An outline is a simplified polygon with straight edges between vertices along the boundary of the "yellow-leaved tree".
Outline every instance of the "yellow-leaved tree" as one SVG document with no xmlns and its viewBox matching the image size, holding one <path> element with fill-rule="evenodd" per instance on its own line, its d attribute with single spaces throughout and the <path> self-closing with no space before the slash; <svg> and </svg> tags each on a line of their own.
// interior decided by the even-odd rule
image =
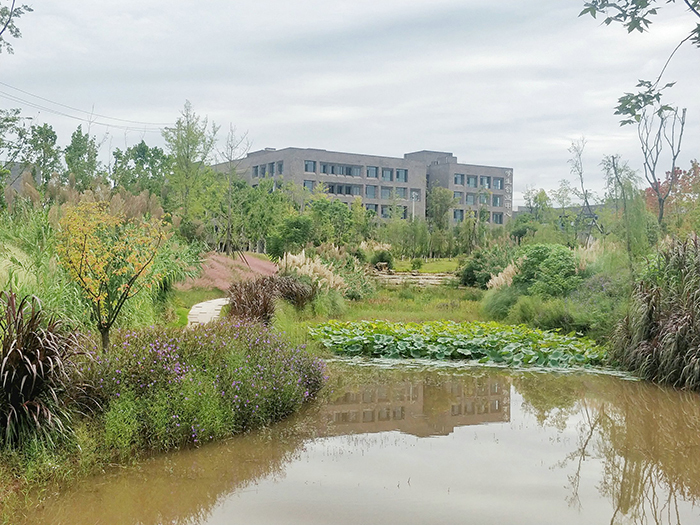
<svg viewBox="0 0 700 525">
<path fill-rule="evenodd" d="M 105 352 L 109 346 L 109 333 L 126 301 L 145 288 L 150 288 L 158 279 L 152 264 L 165 237 L 162 221 L 141 219 L 127 219 L 122 215 L 110 215 L 108 204 L 104 202 L 81 202 L 66 209 L 61 219 L 58 234 L 58 253 L 60 262 L 78 284 L 90 304 L 93 318 L 101 335 L 102 348 Z"/>
</svg>

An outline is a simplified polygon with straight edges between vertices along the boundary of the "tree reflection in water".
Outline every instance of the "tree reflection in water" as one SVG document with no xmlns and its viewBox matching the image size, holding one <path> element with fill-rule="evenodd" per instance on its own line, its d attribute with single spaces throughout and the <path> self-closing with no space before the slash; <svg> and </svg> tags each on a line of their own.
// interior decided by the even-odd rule
<svg viewBox="0 0 700 525">
<path fill-rule="evenodd" d="M 590 375 L 548 375 L 547 379 L 529 373 L 514 377 L 514 386 L 523 395 L 525 409 L 533 413 L 542 426 L 553 426 L 562 431 L 567 421 L 578 420 L 576 449 L 559 464 L 563 467 L 574 466 L 569 478 L 571 494 L 569 504 L 581 508 L 578 492 L 583 464 L 587 459 L 600 460 L 603 466 L 603 475 L 598 487 L 601 494 L 612 501 L 614 510 L 610 520 L 610 524 L 681 524 L 679 502 L 698 503 L 700 498 L 700 396 L 694 393 L 675 391 L 641 382 L 611 381 L 606 377 Z"/>
</svg>

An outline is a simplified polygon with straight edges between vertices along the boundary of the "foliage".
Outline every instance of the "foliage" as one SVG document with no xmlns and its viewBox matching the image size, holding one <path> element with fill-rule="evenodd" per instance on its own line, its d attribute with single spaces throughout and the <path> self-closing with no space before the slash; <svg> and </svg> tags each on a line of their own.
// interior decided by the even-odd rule
<svg viewBox="0 0 700 525">
<path fill-rule="evenodd" d="M 18 27 L 16 26 L 15 21 L 24 14 L 34 10 L 29 6 L 24 4 L 18 5 L 13 1 L 10 7 L 4 6 L 0 6 L 0 53 L 4 49 L 7 53 L 11 54 L 14 52 L 11 44 L 3 36 L 6 32 L 13 38 L 21 38 L 21 33 Z"/>
<path fill-rule="evenodd" d="M 457 202 L 451 190 L 438 186 L 434 186 L 427 192 L 426 205 L 426 217 L 431 228 L 439 230 L 447 230 L 449 223 L 449 211 Z"/>
<path fill-rule="evenodd" d="M 523 285 L 530 293 L 546 296 L 564 296 L 577 288 L 580 283 L 580 278 L 577 274 L 576 260 L 572 251 L 564 246 L 553 244 L 537 244 L 523 247 L 520 253 L 518 265 L 518 272 L 513 278 L 513 285 Z"/>
<path fill-rule="evenodd" d="M 521 291 L 511 285 L 507 287 L 495 288 L 487 291 L 484 295 L 481 304 L 481 309 L 487 318 L 502 321 L 507 318 L 511 309 L 517 302 Z"/>
<path fill-rule="evenodd" d="M 126 302 L 143 289 L 149 289 L 160 277 L 152 271 L 152 264 L 165 235 L 161 224 L 156 220 L 134 219 L 130 220 L 108 213 L 106 203 L 83 202 L 75 206 L 69 206 L 61 220 L 58 235 L 58 252 L 60 262 L 78 284 L 90 304 L 93 318 L 102 337 L 103 350 L 109 347 L 109 331 Z"/>
<path fill-rule="evenodd" d="M 317 393 L 324 381 L 322 362 L 308 355 L 304 349 L 289 346 L 278 334 L 261 326 L 224 320 L 184 330 L 153 328 L 137 331 L 116 331 L 113 351 L 104 355 L 96 351 L 95 362 L 86 372 L 99 386 L 96 391 L 105 407 L 105 442 L 118 456 L 145 449 L 164 450 L 189 444 L 198 444 L 271 423 L 289 415 Z"/>
<path fill-rule="evenodd" d="M 228 296 L 229 302 L 227 312 L 227 316 L 251 322 L 261 322 L 265 324 L 270 324 L 274 316 L 276 303 L 279 293 L 274 277 L 263 276 L 253 280 L 245 280 L 232 283 L 228 290 Z"/>
<path fill-rule="evenodd" d="M 378 250 L 373 252 L 370 258 L 370 262 L 375 268 L 378 263 L 386 263 L 388 269 L 394 269 L 394 258 L 392 254 L 389 250 Z"/>
<path fill-rule="evenodd" d="M 421 269 L 423 265 L 423 260 L 420 258 L 415 258 L 411 260 L 411 270 L 417 271 Z"/>
<path fill-rule="evenodd" d="M 324 265 L 330 268 L 334 274 L 339 276 L 342 280 L 344 284 L 343 288 L 338 288 L 338 291 L 342 291 L 344 297 L 351 300 L 358 300 L 369 297 L 375 293 L 376 289 L 374 281 L 369 272 L 369 267 L 343 248 L 339 248 L 333 245 L 325 244 L 308 251 L 311 255 L 316 254 Z"/>
<path fill-rule="evenodd" d="M 70 431 L 70 407 L 77 384 L 76 359 L 77 351 L 77 340 L 75 335 L 65 331 L 58 320 L 48 317 L 36 297 L 26 296 L 20 300 L 14 292 L 3 292 L 0 296 L 0 335 L 1 339 L 0 362 L 0 442 L 7 446 L 16 446 L 19 442 L 37 434 L 49 439 L 53 433 L 63 434 Z"/>
<path fill-rule="evenodd" d="M 512 262 L 514 254 L 514 248 L 508 244 L 495 244 L 491 246 L 476 250 L 466 261 L 460 272 L 460 283 L 465 286 L 478 287 L 485 290 L 491 278 L 499 274 Z"/>
<path fill-rule="evenodd" d="M 95 138 L 86 133 L 82 133 L 82 124 L 72 134 L 70 143 L 64 150 L 64 157 L 67 169 L 64 178 L 64 182 L 70 178 L 74 183 L 75 187 L 78 191 L 84 191 L 92 187 L 97 177 L 100 166 L 98 159 L 98 147 Z"/>
<path fill-rule="evenodd" d="M 134 194 L 138 194 L 145 190 L 159 196 L 164 196 L 165 185 L 172 172 L 172 159 L 159 147 L 150 147 L 142 140 L 139 144 L 129 147 L 124 152 L 118 148 L 113 152 L 114 164 L 110 177 L 114 185 L 122 188 Z"/>
<path fill-rule="evenodd" d="M 700 241 L 695 234 L 684 241 L 673 240 L 670 245 L 659 252 L 637 284 L 633 294 L 628 314 L 618 327 L 612 357 L 624 368 L 635 372 L 647 379 L 683 388 L 700 390 L 700 324 L 697 313 L 700 309 Z"/>
<path fill-rule="evenodd" d="M 603 350 L 595 346 L 588 340 L 530 329 L 523 326 L 509 326 L 496 323 L 457 323 L 441 321 L 420 324 L 408 323 L 404 324 L 381 321 L 363 321 L 355 323 L 330 321 L 310 330 L 311 336 L 336 353 L 354 356 L 362 355 L 372 357 L 450 359 L 462 359 L 518 367 L 523 366 L 560 367 L 598 365 L 602 364 L 605 354 Z"/>
</svg>

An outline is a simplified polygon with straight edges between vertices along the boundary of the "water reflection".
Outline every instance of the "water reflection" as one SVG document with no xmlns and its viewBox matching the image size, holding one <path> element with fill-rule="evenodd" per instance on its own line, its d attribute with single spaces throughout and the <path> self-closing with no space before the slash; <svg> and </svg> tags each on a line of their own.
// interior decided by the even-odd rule
<svg viewBox="0 0 700 525">
<path fill-rule="evenodd" d="M 608 376 L 516 373 L 484 369 L 385 369 L 339 364 L 333 365 L 331 382 L 319 402 L 297 417 L 269 429 L 196 450 L 181 451 L 145 462 L 135 468 L 93 479 L 53 497 L 26 517 L 25 524 L 112 524 L 321 523 L 399 522 L 404 523 L 458 523 L 468 516 L 473 522 L 535 524 L 692 524 L 700 522 L 697 506 L 700 490 L 700 398 L 694 394 L 678 392 Z"/>
<path fill-rule="evenodd" d="M 332 436 L 353 433 L 375 433 L 395 430 L 420 437 L 451 434 L 455 427 L 496 422 L 506 422 L 510 420 L 510 382 L 508 378 L 495 376 L 479 377 L 441 376 L 437 374 L 429 375 L 422 373 L 411 379 L 390 383 L 347 385 L 341 392 L 337 392 L 320 411 L 329 423 L 329 432 Z"/>
</svg>

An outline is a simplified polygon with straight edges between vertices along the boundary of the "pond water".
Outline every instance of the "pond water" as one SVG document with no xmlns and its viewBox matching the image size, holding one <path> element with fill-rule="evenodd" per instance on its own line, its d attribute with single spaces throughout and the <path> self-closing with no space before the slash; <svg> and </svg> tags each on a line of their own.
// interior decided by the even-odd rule
<svg viewBox="0 0 700 525">
<path fill-rule="evenodd" d="M 190 524 L 458 524 L 700 524 L 700 397 L 610 375 L 588 373 L 510 372 L 499 369 L 412 364 L 391 366 L 336 362 L 330 364 L 330 383 L 319 400 L 296 417 L 268 429 L 196 449 L 179 451 L 145 461 L 136 466 L 87 480 L 52 496 L 25 519 L 27 524 L 115 525 Z"/>
</svg>

